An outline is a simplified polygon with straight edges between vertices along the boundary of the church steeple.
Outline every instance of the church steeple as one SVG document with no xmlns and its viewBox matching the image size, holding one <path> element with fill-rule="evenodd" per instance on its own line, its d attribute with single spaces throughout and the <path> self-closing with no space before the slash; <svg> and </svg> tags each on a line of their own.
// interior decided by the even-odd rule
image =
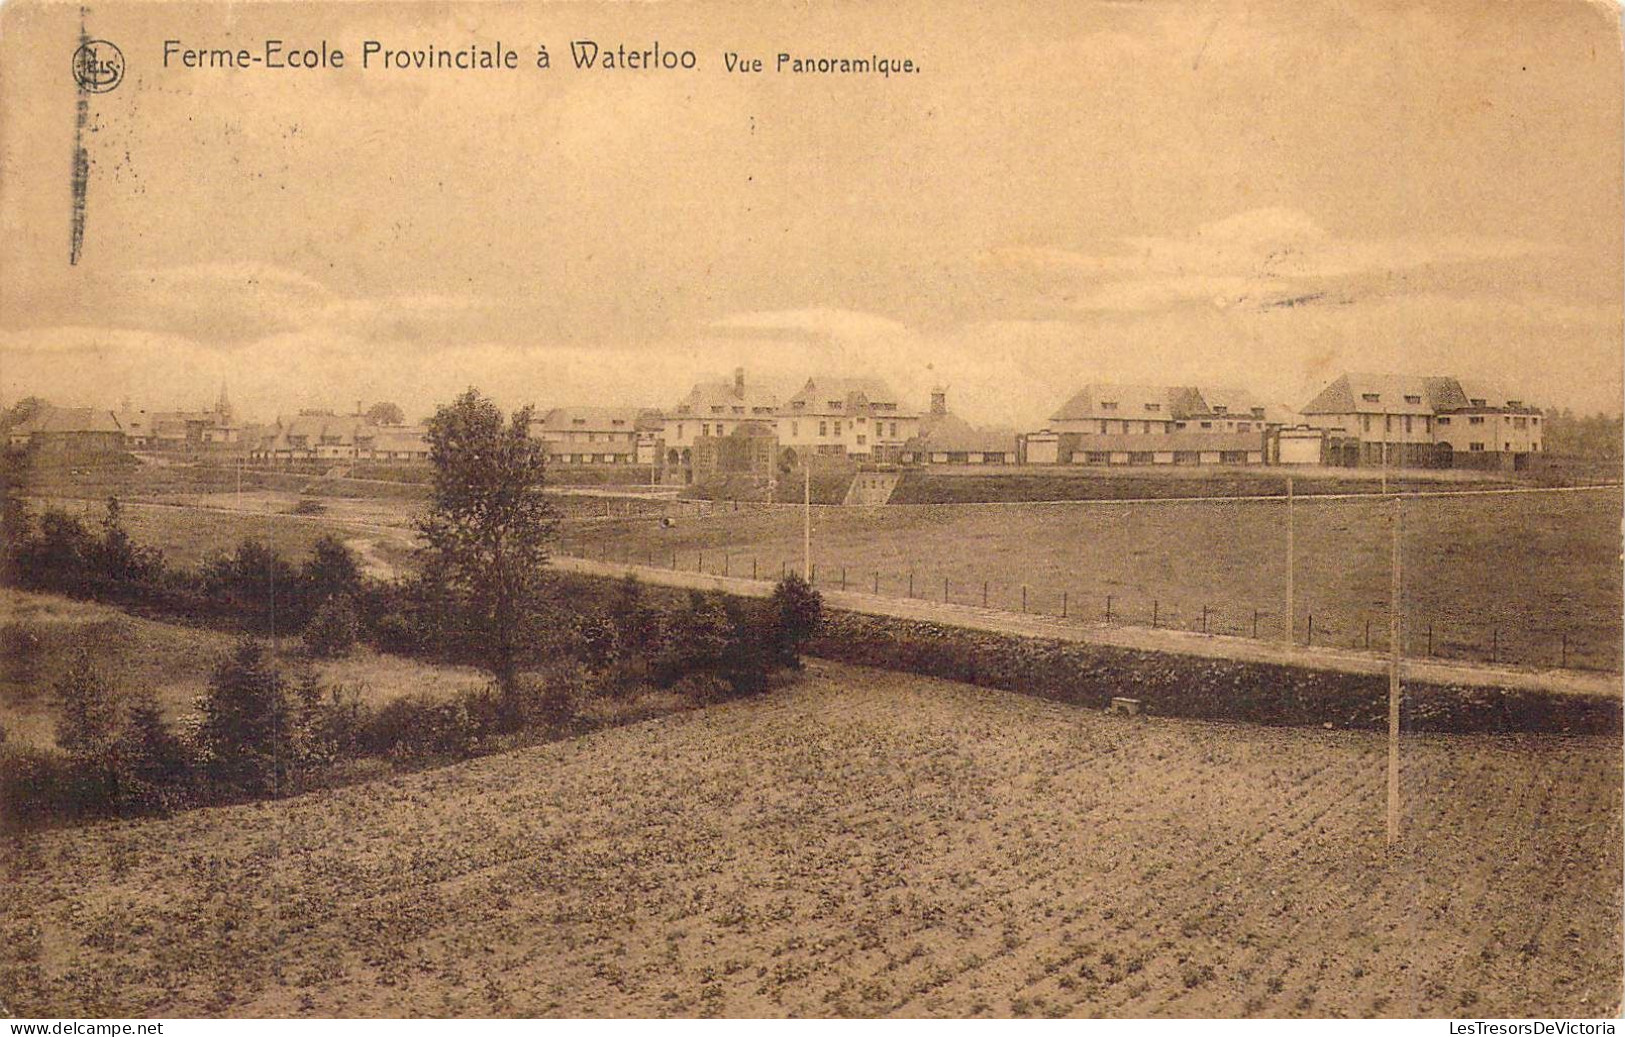
<svg viewBox="0 0 1625 1037">
<path fill-rule="evenodd" d="M 221 424 L 228 425 L 232 423 L 233 411 L 228 395 L 226 381 L 222 380 L 220 392 L 214 408 L 214 412 Z"/>
</svg>

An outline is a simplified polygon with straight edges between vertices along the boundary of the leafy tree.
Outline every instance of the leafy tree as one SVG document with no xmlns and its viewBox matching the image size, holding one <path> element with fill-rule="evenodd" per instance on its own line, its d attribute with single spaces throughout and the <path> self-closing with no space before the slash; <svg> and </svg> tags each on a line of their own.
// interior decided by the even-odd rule
<svg viewBox="0 0 1625 1037">
<path fill-rule="evenodd" d="M 116 496 L 110 496 L 102 525 L 102 537 L 94 552 L 99 577 L 117 585 L 129 585 L 153 578 L 161 571 L 163 563 L 161 552 L 135 545 L 124 527 L 122 517 L 122 508 Z"/>
<path fill-rule="evenodd" d="M 806 644 L 814 635 L 821 620 L 823 606 L 821 596 L 800 574 L 790 573 L 777 583 L 770 602 L 776 615 L 773 646 L 776 664 L 796 669 L 801 667 L 801 654 Z"/>
<path fill-rule="evenodd" d="M 20 579 L 28 585 L 55 589 L 73 595 L 83 596 L 89 592 L 92 569 L 98 550 L 97 540 L 78 517 L 57 509 L 49 509 L 41 517 L 38 535 L 30 538 L 22 545 L 17 561 Z"/>
<path fill-rule="evenodd" d="M 106 678 L 82 652 L 73 659 L 55 687 L 59 700 L 59 710 L 56 727 L 56 742 L 74 761 L 111 780 L 120 724 L 118 705 Z"/>
<path fill-rule="evenodd" d="M 366 412 L 366 418 L 375 425 L 386 426 L 398 426 L 406 423 L 402 409 L 393 402 L 381 401 L 371 406 Z"/>
<path fill-rule="evenodd" d="M 521 647 L 531 639 L 551 543 L 556 534 L 557 514 L 544 493 L 545 459 L 541 444 L 529 436 L 532 412 L 528 406 L 515 412 L 507 424 L 496 405 L 471 387 L 449 406 L 441 406 L 427 426 L 433 475 L 429 510 L 417 525 L 427 544 L 427 562 L 454 596 L 468 628 L 483 650 L 486 664 L 506 694 L 514 691 Z"/>
<path fill-rule="evenodd" d="M 354 597 L 360 591 L 361 579 L 360 570 L 353 552 L 335 536 L 330 534 L 322 537 L 313 545 L 312 555 L 304 564 L 301 574 L 309 602 L 314 608 L 332 597 L 345 596 Z"/>
<path fill-rule="evenodd" d="M 295 614 L 300 588 L 298 573 L 278 552 L 256 540 L 246 538 L 232 555 L 211 561 L 204 568 L 204 584 L 210 596 L 227 605 L 255 630 L 276 630 L 279 617 L 285 617 L 281 625 L 290 629 L 298 629 L 301 617 Z"/>
<path fill-rule="evenodd" d="M 340 594 L 323 600 L 306 626 L 301 637 L 313 655 L 325 658 L 333 658 L 349 655 L 359 639 L 360 627 L 353 601 L 348 595 Z"/>
<path fill-rule="evenodd" d="M 226 788 L 242 792 L 261 793 L 278 790 L 293 772 L 296 764 L 294 710 L 285 681 L 259 641 L 245 638 L 237 645 L 232 655 L 217 669 L 200 703 L 201 721 L 197 737 L 204 752 L 204 766 L 209 777 Z"/>
<path fill-rule="evenodd" d="M 121 769 L 121 796 L 127 803 L 144 808 L 165 808 L 173 805 L 181 796 L 189 768 L 189 761 L 183 743 L 165 721 L 156 698 L 148 691 L 135 696 L 130 703 L 120 734 L 119 762 Z"/>
</svg>

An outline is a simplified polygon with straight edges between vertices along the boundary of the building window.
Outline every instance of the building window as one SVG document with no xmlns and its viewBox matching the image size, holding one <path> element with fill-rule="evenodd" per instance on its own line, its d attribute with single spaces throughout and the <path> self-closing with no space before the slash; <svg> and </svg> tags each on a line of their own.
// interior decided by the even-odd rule
<svg viewBox="0 0 1625 1037">
<path fill-rule="evenodd" d="M 1213 427 L 1213 423 L 1210 421 L 1201 421 L 1200 424 L 1200 428 L 1205 429 L 1210 429 Z"/>
<path fill-rule="evenodd" d="M 1104 418 L 1099 421 L 1099 433 L 1103 435 L 1107 433 L 1107 422 Z"/>
<path fill-rule="evenodd" d="M 1115 401 L 1101 401 L 1100 407 L 1104 411 L 1116 411 L 1118 407 L 1118 403 Z"/>
<path fill-rule="evenodd" d="M 1482 425 L 1484 422 L 1484 416 L 1469 416 L 1469 425 Z"/>
<path fill-rule="evenodd" d="M 792 421 L 790 428 L 790 434 L 793 439 L 799 437 L 799 423 Z"/>
<path fill-rule="evenodd" d="M 1412 432 L 1412 418 L 1409 414 L 1404 417 L 1404 431 L 1408 434 Z"/>
<path fill-rule="evenodd" d="M 1235 429 L 1239 432 L 1246 432 L 1250 431 L 1251 425 L 1249 422 L 1238 422 Z"/>
<path fill-rule="evenodd" d="M 1363 432 L 1367 434 L 1371 432 L 1371 416 L 1368 414 L 1362 416 Z"/>
<path fill-rule="evenodd" d="M 1468 445 L 1471 452 L 1482 452 L 1484 449 L 1484 443 L 1480 442 L 1473 442 Z"/>
<path fill-rule="evenodd" d="M 1470 404 L 1475 407 L 1482 407 L 1486 406 L 1487 402 L 1485 398 L 1474 398 L 1470 400 Z"/>
<path fill-rule="evenodd" d="M 828 436 L 828 423 L 824 421 L 819 422 L 818 433 L 819 437 L 823 438 Z"/>
<path fill-rule="evenodd" d="M 1362 401 L 1370 403 L 1376 403 L 1380 402 L 1380 394 L 1376 393 L 1366 393 L 1362 395 Z"/>
<path fill-rule="evenodd" d="M 1149 402 L 1144 405 L 1147 412 L 1160 412 L 1161 408 L 1161 403 L 1151 403 Z"/>
<path fill-rule="evenodd" d="M 1451 419 L 1447 416 L 1441 416 L 1436 419 L 1439 426 L 1447 426 L 1451 424 Z"/>
<path fill-rule="evenodd" d="M 842 434 L 842 423 L 838 420 L 833 423 L 833 434 L 838 437 Z"/>
<path fill-rule="evenodd" d="M 898 429 L 896 421 L 890 423 L 890 436 L 895 439 L 898 435 Z"/>
<path fill-rule="evenodd" d="M 1405 402 L 1411 404 L 1421 404 L 1421 399 L 1420 395 L 1404 395 Z"/>
<path fill-rule="evenodd" d="M 857 444 L 860 446 L 865 445 L 867 437 L 860 433 L 857 437 Z"/>
</svg>

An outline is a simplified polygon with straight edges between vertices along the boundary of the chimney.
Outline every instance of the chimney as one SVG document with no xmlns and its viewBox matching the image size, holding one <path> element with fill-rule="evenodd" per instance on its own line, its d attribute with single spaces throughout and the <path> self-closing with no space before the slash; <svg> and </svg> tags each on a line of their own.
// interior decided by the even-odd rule
<svg viewBox="0 0 1625 1037">
<path fill-rule="evenodd" d="M 736 367 L 734 371 L 734 394 L 739 397 L 743 397 L 745 390 L 745 369 L 742 367 Z"/>
<path fill-rule="evenodd" d="M 941 387 L 933 389 L 930 398 L 930 413 L 935 416 L 943 416 L 947 414 L 946 399 L 946 389 Z"/>
</svg>

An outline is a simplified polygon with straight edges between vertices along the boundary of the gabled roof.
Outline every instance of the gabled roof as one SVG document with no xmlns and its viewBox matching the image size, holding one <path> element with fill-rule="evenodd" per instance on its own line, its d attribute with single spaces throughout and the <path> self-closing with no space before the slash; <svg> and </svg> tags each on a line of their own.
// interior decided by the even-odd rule
<svg viewBox="0 0 1625 1037">
<path fill-rule="evenodd" d="M 1191 390 L 1165 386 L 1114 384 L 1092 384 L 1086 386 L 1063 404 L 1050 421 L 1099 419 L 1170 420 L 1182 415 L 1180 405 L 1191 406 Z"/>
<path fill-rule="evenodd" d="M 88 408 L 64 408 L 48 406 L 9 432 L 14 436 L 27 434 L 118 433 L 124 431 L 111 411 Z"/>
<path fill-rule="evenodd" d="M 407 426 L 379 427 L 374 437 L 373 449 L 383 451 L 406 451 L 427 450 L 429 446 L 426 431 L 423 427 Z"/>
<path fill-rule="evenodd" d="M 1244 417 L 1254 417 L 1254 410 L 1262 410 L 1267 418 L 1268 408 L 1248 390 L 1236 387 L 1215 387 L 1205 386 L 1197 389 L 1204 402 L 1208 413 Z"/>
<path fill-rule="evenodd" d="M 898 394 L 882 380 L 874 378 L 840 378 L 819 376 L 809 379 L 803 387 L 787 401 L 785 410 L 793 410 L 798 403 L 803 406 L 795 413 L 827 414 L 842 414 L 858 412 L 866 405 L 890 404 L 897 408 L 897 414 L 912 413 L 901 408 Z M 839 401 L 842 405 L 838 410 L 829 406 L 830 401 Z"/>
<path fill-rule="evenodd" d="M 949 452 L 986 453 L 1014 453 L 1016 449 L 1016 437 L 1014 433 L 976 428 L 954 414 L 928 415 L 923 421 L 925 426 L 921 434 L 908 440 L 904 445 L 903 450 L 921 453 Z"/>
<path fill-rule="evenodd" d="M 742 394 L 736 390 L 736 384 L 728 381 L 698 382 L 672 411 L 673 415 L 701 417 L 736 415 L 733 408 L 742 407 L 744 416 L 766 416 L 778 408 L 778 398 L 775 393 L 747 385 Z M 713 407 L 723 407 L 723 411 L 713 413 Z"/>
<path fill-rule="evenodd" d="M 1431 415 L 1441 409 L 1450 409 L 1448 404 L 1460 390 L 1453 378 L 1385 374 L 1347 373 L 1332 382 L 1300 411 L 1304 414 L 1347 414 L 1351 413 Z"/>
<path fill-rule="evenodd" d="M 556 432 L 579 431 L 604 432 L 630 432 L 645 429 L 658 421 L 658 412 L 646 408 L 628 407 L 556 407 L 533 419 L 531 431 L 533 436 Z"/>
<path fill-rule="evenodd" d="M 1459 384 L 1461 398 L 1459 406 L 1448 408 L 1450 410 L 1484 410 L 1507 411 L 1518 413 L 1538 413 L 1539 409 L 1528 405 L 1526 401 L 1517 396 L 1509 396 L 1502 387 L 1478 380 L 1462 380 Z"/>
<path fill-rule="evenodd" d="M 288 419 L 279 419 L 278 424 L 269 437 L 268 449 L 290 449 L 294 438 L 303 436 L 306 440 L 305 448 L 315 447 L 325 438 L 338 437 L 339 445 L 353 445 L 358 438 L 365 439 L 375 435 L 377 427 L 363 416 L 301 415 Z"/>
</svg>

